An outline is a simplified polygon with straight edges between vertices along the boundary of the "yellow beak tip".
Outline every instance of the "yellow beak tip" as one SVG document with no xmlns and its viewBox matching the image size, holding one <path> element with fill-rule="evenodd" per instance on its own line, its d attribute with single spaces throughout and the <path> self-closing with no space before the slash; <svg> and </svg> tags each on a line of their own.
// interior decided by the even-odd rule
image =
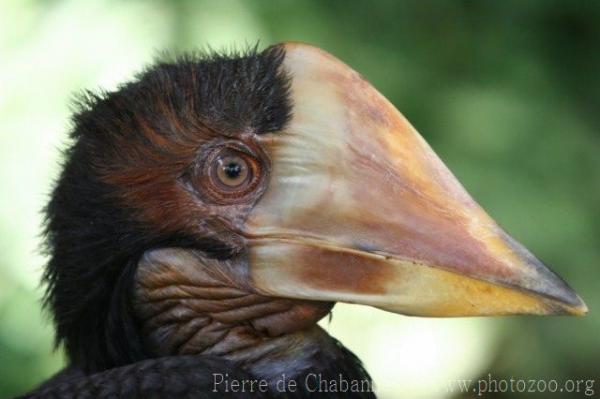
<svg viewBox="0 0 600 399">
<path fill-rule="evenodd" d="M 571 303 L 567 304 L 554 302 L 549 306 L 548 313 L 550 315 L 556 315 L 579 316 L 585 316 L 589 310 L 587 306 L 583 300 L 577 295 L 578 303 Z"/>
<path fill-rule="evenodd" d="M 581 299 L 581 304 L 578 306 L 573 308 L 573 310 L 572 315 L 577 316 L 585 316 L 589 311 L 589 310 L 586 304 Z"/>
</svg>

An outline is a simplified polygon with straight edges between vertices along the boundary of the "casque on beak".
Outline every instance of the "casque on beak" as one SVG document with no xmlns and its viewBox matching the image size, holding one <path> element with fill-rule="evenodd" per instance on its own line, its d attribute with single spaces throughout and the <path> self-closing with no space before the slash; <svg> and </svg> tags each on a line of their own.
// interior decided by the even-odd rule
<svg viewBox="0 0 600 399">
<path fill-rule="evenodd" d="M 293 117 L 285 131 L 260 137 L 271 159 L 272 170 L 268 189 L 248 217 L 244 229 L 249 245 L 249 272 L 255 287 L 260 293 L 272 296 L 366 304 L 398 313 L 427 316 L 460 316 L 514 314 L 585 314 L 587 306 L 567 284 L 500 228 L 469 195 L 413 127 L 386 99 L 356 72 L 324 51 L 307 45 L 288 43 L 284 65 L 292 79 Z"/>
</svg>

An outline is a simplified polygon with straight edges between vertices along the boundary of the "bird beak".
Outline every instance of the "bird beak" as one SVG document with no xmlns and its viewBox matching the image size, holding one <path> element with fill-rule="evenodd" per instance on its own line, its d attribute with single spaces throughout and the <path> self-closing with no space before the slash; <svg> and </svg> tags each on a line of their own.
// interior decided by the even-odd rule
<svg viewBox="0 0 600 399">
<path fill-rule="evenodd" d="M 260 139 L 271 159 L 270 186 L 250 213 L 244 228 L 249 244 L 249 273 L 256 290 L 265 295 L 303 299 L 366 304 L 397 313 L 426 316 L 458 316 L 524 314 L 562 314 L 581 315 L 587 312 L 586 305 L 566 283 L 499 227 L 470 196 L 409 122 L 376 90 L 356 72 L 324 51 L 303 44 L 285 44 L 285 68 L 291 77 L 293 116 L 285 131 L 263 135 Z"/>
</svg>

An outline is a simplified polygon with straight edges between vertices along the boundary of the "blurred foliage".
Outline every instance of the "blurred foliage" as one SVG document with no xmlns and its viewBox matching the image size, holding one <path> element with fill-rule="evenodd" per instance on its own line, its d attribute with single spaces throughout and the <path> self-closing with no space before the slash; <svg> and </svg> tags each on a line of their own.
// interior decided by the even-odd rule
<svg viewBox="0 0 600 399">
<path fill-rule="evenodd" d="M 478 201 L 516 237 L 569 281 L 587 302 L 592 311 L 587 318 L 518 318 L 422 321 L 342 306 L 329 328 L 362 357 L 386 396 L 443 398 L 445 393 L 432 394 L 427 380 L 414 382 L 414 372 L 440 377 L 473 378 L 490 373 L 497 377 L 596 379 L 596 395 L 600 389 L 600 245 L 600 2 L 596 1 L 334 1 L 78 1 L 4 0 L 0 1 L 0 267 L 0 398 L 27 391 L 62 366 L 61 354 L 52 352 L 52 328 L 39 309 L 43 290 L 37 285 L 44 261 L 38 250 L 41 213 L 65 140 L 71 95 L 86 88 L 113 88 L 149 62 L 161 50 L 181 51 L 209 45 L 218 48 L 296 39 L 323 47 L 362 73 L 407 116 Z M 452 369 L 466 374 L 456 377 Z"/>
</svg>

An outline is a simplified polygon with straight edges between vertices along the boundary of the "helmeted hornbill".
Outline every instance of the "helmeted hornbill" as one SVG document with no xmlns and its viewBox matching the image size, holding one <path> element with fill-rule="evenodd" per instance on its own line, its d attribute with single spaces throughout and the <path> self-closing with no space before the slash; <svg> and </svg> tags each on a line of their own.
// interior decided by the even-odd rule
<svg viewBox="0 0 600 399">
<path fill-rule="evenodd" d="M 468 194 L 407 120 L 359 74 L 322 50 L 304 44 L 288 43 L 244 54 L 191 56 L 157 64 L 114 92 L 86 96 L 74 118 L 73 141 L 47 210 L 47 237 L 50 260 L 44 277 L 48 287 L 46 303 L 54 318 L 58 343 L 65 346 L 69 367 L 36 390 L 31 396 L 84 397 L 249 397 L 304 397 L 319 387 L 317 379 L 347 381 L 347 391 L 328 395 L 371 397 L 370 378 L 357 358 L 316 324 L 337 301 L 364 304 L 402 314 L 428 316 L 523 314 L 584 314 L 587 307 L 568 285 L 501 229 Z M 278 385 L 282 377 L 296 381 L 296 390 Z"/>
</svg>

